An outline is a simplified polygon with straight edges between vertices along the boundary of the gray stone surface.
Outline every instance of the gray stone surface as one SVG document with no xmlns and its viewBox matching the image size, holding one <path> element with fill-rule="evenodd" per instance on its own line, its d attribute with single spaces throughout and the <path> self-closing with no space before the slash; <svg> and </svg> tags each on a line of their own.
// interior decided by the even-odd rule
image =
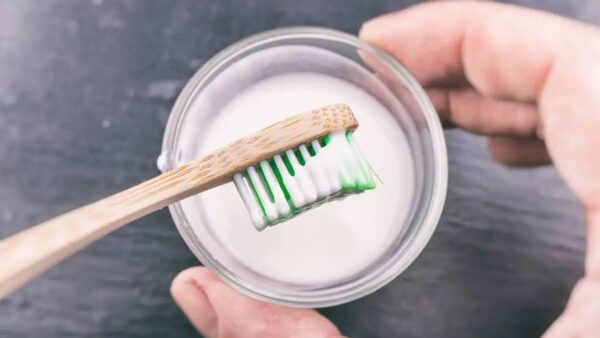
<svg viewBox="0 0 600 338">
<path fill-rule="evenodd" d="M 155 163 L 168 113 L 181 86 L 204 61 L 230 43 L 255 32 L 288 25 L 320 25 L 355 33 L 366 18 L 400 8 L 416 1 L 307 0 L 143 1 L 0 0 L 0 239 L 47 218 L 122 189 L 156 174 Z M 351 337 L 536 337 L 559 314 L 575 281 L 582 274 L 583 230 L 577 203 L 552 168 L 529 170 L 507 169 L 490 161 L 481 138 L 454 131 L 447 132 L 450 161 L 450 180 L 447 204 L 440 226 L 426 250 L 405 273 L 381 291 L 355 302 L 321 311 Z M 197 263 L 177 233 L 165 209 L 123 228 L 54 268 L 0 303 L 0 337 L 139 337 L 191 337 L 197 335 L 172 302 L 167 289 L 176 272 Z M 522 0 L 524 4 L 599 23 L 599 6 L 596 1 Z"/>
</svg>

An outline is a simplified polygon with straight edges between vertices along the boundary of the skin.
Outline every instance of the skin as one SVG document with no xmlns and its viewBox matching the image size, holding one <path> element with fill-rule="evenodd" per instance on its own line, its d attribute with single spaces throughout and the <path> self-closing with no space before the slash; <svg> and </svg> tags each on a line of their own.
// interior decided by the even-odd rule
<svg viewBox="0 0 600 338">
<path fill-rule="evenodd" d="M 470 1 L 439 1 L 419 5 L 374 19 L 364 24 L 359 35 L 362 39 L 386 51 L 406 66 L 428 92 L 444 123 L 487 136 L 490 154 L 498 161 L 510 166 L 533 166 L 553 163 L 565 181 L 581 202 L 585 216 L 586 238 L 585 273 L 573 290 L 563 313 L 544 334 L 544 338 L 576 338 L 598 337 L 600 319 L 600 156 L 595 156 L 600 146 L 600 29 L 550 14 L 507 5 Z M 313 310 L 288 308 L 259 302 L 238 293 L 227 287 L 204 268 L 197 267 L 183 271 L 174 279 L 171 292 L 176 302 L 198 330 L 207 337 L 341 337 L 340 332 L 332 323 Z"/>
</svg>

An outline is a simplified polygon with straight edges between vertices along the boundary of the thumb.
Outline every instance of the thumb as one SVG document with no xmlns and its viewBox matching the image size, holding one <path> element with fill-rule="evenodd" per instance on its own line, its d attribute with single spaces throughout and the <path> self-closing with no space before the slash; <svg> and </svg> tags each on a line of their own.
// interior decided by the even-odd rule
<svg viewBox="0 0 600 338">
<path fill-rule="evenodd" d="M 313 310 L 292 308 L 262 302 L 248 297 L 239 293 L 225 285 L 206 268 L 194 267 L 181 272 L 174 280 L 171 287 L 171 292 L 175 301 L 195 327 L 207 338 L 228 337 L 238 337 L 251 338 L 255 337 L 328 338 L 343 338 L 337 328 L 328 320 Z"/>
</svg>

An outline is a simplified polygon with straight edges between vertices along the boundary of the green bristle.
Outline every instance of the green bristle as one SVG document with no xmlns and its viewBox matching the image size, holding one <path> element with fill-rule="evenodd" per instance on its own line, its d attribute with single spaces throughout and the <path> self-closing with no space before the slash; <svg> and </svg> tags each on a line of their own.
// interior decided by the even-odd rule
<svg viewBox="0 0 600 338">
<path fill-rule="evenodd" d="M 296 209 L 292 201 L 291 196 L 285 185 L 283 181 L 283 178 L 274 160 L 269 160 L 269 164 L 275 175 L 277 179 L 279 186 L 282 190 L 284 196 L 289 206 L 292 211 Z"/>
<path fill-rule="evenodd" d="M 259 164 L 256 168 L 260 179 L 267 192 L 267 194 L 271 202 L 274 202 L 275 200 L 273 192 L 270 187 L 263 171 Z"/>
<path fill-rule="evenodd" d="M 293 150 L 293 152 L 295 155 L 299 163 L 303 166 L 307 163 L 306 162 L 304 158 L 299 149 L 297 149 L 297 148 Z"/>
<path fill-rule="evenodd" d="M 307 147 L 308 152 L 310 155 L 312 157 L 316 156 L 316 152 L 313 146 L 311 145 L 313 144 L 309 144 L 305 147 Z"/>
<path fill-rule="evenodd" d="M 291 176 L 295 176 L 295 172 L 291 163 L 287 155 L 288 154 L 285 154 L 281 155 L 282 160 L 284 163 L 288 171 L 288 172 Z"/>
</svg>

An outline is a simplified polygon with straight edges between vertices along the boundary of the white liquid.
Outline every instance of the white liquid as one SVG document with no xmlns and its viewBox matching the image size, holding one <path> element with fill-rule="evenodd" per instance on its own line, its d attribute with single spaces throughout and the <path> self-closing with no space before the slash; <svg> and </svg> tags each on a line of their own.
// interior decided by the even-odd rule
<svg viewBox="0 0 600 338">
<path fill-rule="evenodd" d="M 353 136 L 365 157 L 382 180 L 375 190 L 327 204 L 260 232 L 256 230 L 233 184 L 228 184 L 183 201 L 182 207 L 190 215 L 200 200 L 206 212 L 206 220 L 216 237 L 240 263 L 266 277 L 289 283 L 312 285 L 334 282 L 360 272 L 381 254 L 398 232 L 407 216 L 413 192 L 413 165 L 408 143 L 402 130 L 384 106 L 366 92 L 350 83 L 324 75 L 309 73 L 297 73 L 271 77 L 244 90 L 225 106 L 204 136 L 201 152 L 206 154 L 247 134 L 290 116 L 324 105 L 335 103 L 348 103 L 361 124 Z"/>
</svg>

